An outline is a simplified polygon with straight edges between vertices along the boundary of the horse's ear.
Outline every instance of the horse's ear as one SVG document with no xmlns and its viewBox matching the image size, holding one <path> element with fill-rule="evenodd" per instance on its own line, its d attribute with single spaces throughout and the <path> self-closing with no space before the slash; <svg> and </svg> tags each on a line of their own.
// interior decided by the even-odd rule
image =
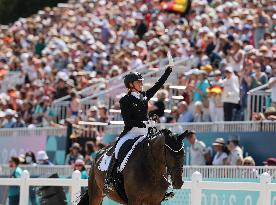
<svg viewBox="0 0 276 205">
<path fill-rule="evenodd" d="M 186 131 L 178 136 L 178 140 L 183 141 L 185 137 L 187 137 L 189 133 L 189 132 L 187 129 Z"/>
</svg>

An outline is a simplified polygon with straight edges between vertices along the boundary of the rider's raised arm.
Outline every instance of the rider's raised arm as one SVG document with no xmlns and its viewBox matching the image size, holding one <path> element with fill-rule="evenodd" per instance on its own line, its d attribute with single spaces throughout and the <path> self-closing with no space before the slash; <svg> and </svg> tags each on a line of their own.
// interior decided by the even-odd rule
<svg viewBox="0 0 276 205">
<path fill-rule="evenodd" d="M 155 84 L 154 86 L 146 91 L 146 95 L 148 99 L 152 98 L 155 94 L 164 84 L 172 71 L 172 67 L 168 66 L 165 71 L 165 72 L 161 77 Z"/>
<path fill-rule="evenodd" d="M 124 96 L 120 101 L 121 115 L 122 115 L 125 126 L 126 127 L 137 127 L 141 128 L 146 127 L 144 123 L 138 120 L 135 120 L 132 115 L 133 111 L 130 109 L 134 106 L 131 105 L 132 102 L 126 98 Z"/>
</svg>

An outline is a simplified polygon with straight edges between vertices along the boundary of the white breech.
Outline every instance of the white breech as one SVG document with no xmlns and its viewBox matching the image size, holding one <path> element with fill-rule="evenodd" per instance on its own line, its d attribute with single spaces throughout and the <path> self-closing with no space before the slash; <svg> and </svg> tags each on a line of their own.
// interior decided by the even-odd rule
<svg viewBox="0 0 276 205">
<path fill-rule="evenodd" d="M 142 136 L 147 134 L 148 130 L 148 128 L 143 128 L 133 127 L 128 133 L 121 137 L 121 138 L 117 143 L 115 150 L 115 156 L 116 160 L 118 158 L 118 154 L 121 147 L 127 140 L 131 139 L 135 139 L 137 137 L 142 135 Z"/>
</svg>

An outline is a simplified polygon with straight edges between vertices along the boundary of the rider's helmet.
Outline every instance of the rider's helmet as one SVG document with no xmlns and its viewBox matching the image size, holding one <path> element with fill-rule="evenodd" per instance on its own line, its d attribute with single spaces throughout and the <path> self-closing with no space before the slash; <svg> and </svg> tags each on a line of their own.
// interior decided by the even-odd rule
<svg viewBox="0 0 276 205">
<path fill-rule="evenodd" d="M 135 81 L 141 80 L 142 82 L 144 79 L 143 77 L 140 73 L 136 72 L 132 72 L 128 74 L 127 74 L 124 79 L 124 83 L 126 88 L 129 88 L 129 84 Z"/>
</svg>

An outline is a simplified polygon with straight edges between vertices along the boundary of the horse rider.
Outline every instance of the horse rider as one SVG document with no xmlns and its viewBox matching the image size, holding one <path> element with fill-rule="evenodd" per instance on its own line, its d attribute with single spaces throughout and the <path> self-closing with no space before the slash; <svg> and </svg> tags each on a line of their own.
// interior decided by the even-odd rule
<svg viewBox="0 0 276 205">
<path fill-rule="evenodd" d="M 124 142 L 130 139 L 135 139 L 136 137 L 146 135 L 148 131 L 146 124 L 148 120 L 148 102 L 164 84 L 171 73 L 173 66 L 169 65 L 166 69 L 164 73 L 160 78 L 155 84 L 155 85 L 146 91 L 143 91 L 143 77 L 140 73 L 136 72 L 132 72 L 125 76 L 124 81 L 125 86 L 128 90 L 128 93 L 120 99 L 120 103 L 121 113 L 125 126 L 122 132 L 118 138 L 115 145 L 115 157 L 113 153 L 112 159 L 109 165 L 105 181 L 105 190 L 112 190 L 112 175 L 116 162 L 118 153 L 121 146 Z"/>
</svg>

